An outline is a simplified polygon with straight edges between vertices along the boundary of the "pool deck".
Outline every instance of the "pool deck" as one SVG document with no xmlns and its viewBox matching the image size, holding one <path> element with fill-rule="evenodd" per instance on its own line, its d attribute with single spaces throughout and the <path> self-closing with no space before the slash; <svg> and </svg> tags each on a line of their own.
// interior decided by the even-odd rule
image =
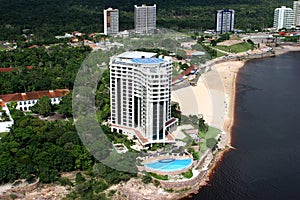
<svg viewBox="0 0 300 200">
<path fill-rule="evenodd" d="M 171 153 L 173 154 L 160 156 L 147 158 L 141 163 L 145 166 L 140 167 L 139 168 L 140 171 L 144 171 L 155 173 L 161 175 L 173 175 L 180 174 L 190 169 L 194 166 L 195 162 L 194 163 L 192 155 L 188 155 L 180 156 L 179 153 Z M 164 160 L 165 159 L 174 159 L 181 160 L 190 159 L 192 160 L 191 164 L 183 169 L 174 171 L 161 171 L 149 168 L 150 167 L 146 167 L 145 164 L 156 162 L 160 160 Z"/>
</svg>

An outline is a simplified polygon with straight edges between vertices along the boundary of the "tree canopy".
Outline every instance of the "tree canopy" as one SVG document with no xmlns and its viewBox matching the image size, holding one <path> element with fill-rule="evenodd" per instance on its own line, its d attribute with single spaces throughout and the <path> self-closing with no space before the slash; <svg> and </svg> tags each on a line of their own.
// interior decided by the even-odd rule
<svg viewBox="0 0 300 200">
<path fill-rule="evenodd" d="M 108 0 L 98 1 L 86 0 L 82 1 L 68 0 L 64 1 L 52 0 L 31 0 L 29 1 L 21 0 L 17 2 L 4 0 L 1 5 L 0 10 L 0 40 L 14 40 L 23 41 L 27 40 L 40 41 L 46 43 L 54 39 L 53 35 L 62 35 L 66 32 L 79 31 L 89 33 L 103 31 L 103 10 L 109 7 L 118 8 L 120 12 L 120 30 L 133 29 L 134 25 L 134 5 L 141 5 L 141 2 L 137 0 L 118 0 L 113 2 Z M 272 26 L 274 9 L 282 5 L 292 7 L 292 1 L 288 2 L 281 0 L 214 0 L 210 1 L 202 0 L 191 0 L 187 1 L 175 0 L 163 0 L 155 1 L 151 0 L 146 3 L 150 5 L 157 4 L 157 23 L 158 27 L 170 28 L 177 30 L 187 29 L 198 30 L 202 30 L 214 28 L 214 15 L 216 10 L 221 9 L 233 9 L 236 11 L 235 15 L 235 27 L 241 29 L 258 29 Z"/>
</svg>

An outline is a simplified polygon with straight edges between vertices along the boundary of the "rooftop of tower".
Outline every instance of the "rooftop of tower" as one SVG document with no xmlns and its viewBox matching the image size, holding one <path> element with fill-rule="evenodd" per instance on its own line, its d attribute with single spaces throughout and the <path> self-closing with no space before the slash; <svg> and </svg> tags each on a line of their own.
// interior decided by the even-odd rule
<svg viewBox="0 0 300 200">
<path fill-rule="evenodd" d="M 148 52 L 136 51 L 127 51 L 129 52 L 125 52 L 117 56 L 119 58 L 133 59 L 142 58 L 155 58 L 157 54 L 155 53 Z"/>
<path fill-rule="evenodd" d="M 162 59 L 158 58 L 134 58 L 136 59 L 132 59 L 131 62 L 142 64 L 156 64 L 166 62 Z"/>
</svg>

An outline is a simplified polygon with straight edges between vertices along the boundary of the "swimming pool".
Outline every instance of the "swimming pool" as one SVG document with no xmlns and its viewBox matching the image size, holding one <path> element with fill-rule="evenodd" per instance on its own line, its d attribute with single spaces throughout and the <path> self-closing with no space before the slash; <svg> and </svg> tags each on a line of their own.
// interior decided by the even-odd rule
<svg viewBox="0 0 300 200">
<path fill-rule="evenodd" d="M 160 160 L 150 163 L 145 164 L 146 170 L 148 167 L 148 169 L 160 172 L 173 172 L 182 170 L 188 168 L 192 165 L 192 159 L 188 158 L 189 159 L 166 159 Z"/>
</svg>

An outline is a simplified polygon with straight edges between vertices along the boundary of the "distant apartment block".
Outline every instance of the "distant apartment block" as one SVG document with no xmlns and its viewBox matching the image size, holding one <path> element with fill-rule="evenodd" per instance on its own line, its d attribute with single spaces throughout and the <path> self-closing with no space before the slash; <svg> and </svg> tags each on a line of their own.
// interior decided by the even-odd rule
<svg viewBox="0 0 300 200">
<path fill-rule="evenodd" d="M 280 8 L 276 8 L 274 12 L 274 29 L 275 27 L 277 31 L 283 28 L 290 29 L 293 27 L 294 21 L 294 13 L 293 9 L 289 8 L 285 7 L 287 6 L 283 6 Z"/>
<path fill-rule="evenodd" d="M 135 32 L 145 34 L 154 32 L 154 31 L 156 28 L 156 4 L 155 4 L 152 6 L 147 6 L 143 4 L 144 5 L 140 6 L 135 5 L 134 8 L 134 16 L 135 28 Z"/>
<path fill-rule="evenodd" d="M 119 10 L 117 9 L 107 8 L 109 9 L 104 10 L 104 33 L 105 35 L 109 35 L 118 34 L 119 30 Z"/>
<path fill-rule="evenodd" d="M 217 10 L 216 13 L 216 17 L 215 21 L 216 25 L 216 32 L 222 34 L 229 32 L 235 31 L 234 30 L 234 17 L 235 11 L 233 10 Z"/>
<path fill-rule="evenodd" d="M 172 69 L 172 61 L 171 57 L 160 58 L 156 58 L 156 53 L 142 52 L 138 52 L 126 52 L 112 58 L 110 62 L 110 79 L 111 125 L 112 130 L 120 133 L 136 137 L 142 146 L 150 145 L 154 143 L 171 143 L 175 142 L 175 139 L 171 133 L 175 127 L 178 120 L 171 117 L 171 91 Z"/>
<path fill-rule="evenodd" d="M 293 7 L 294 15 L 294 26 L 299 27 L 300 27 L 300 1 L 294 1 Z"/>
</svg>

